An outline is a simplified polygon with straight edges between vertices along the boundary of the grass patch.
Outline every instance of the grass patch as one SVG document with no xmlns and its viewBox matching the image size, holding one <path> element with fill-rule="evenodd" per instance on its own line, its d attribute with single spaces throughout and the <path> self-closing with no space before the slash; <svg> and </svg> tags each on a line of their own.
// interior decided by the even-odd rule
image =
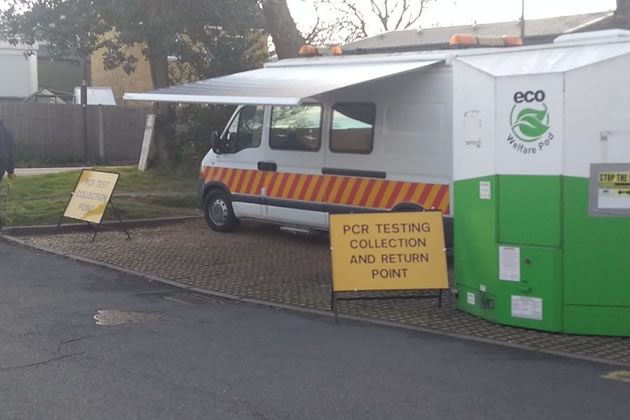
<svg viewBox="0 0 630 420">
<path fill-rule="evenodd" d="M 125 167 L 105 170 L 121 174 L 112 200 L 124 219 L 135 219 L 198 214 L 196 192 L 197 168 L 168 172 L 154 170 L 141 172 L 134 168 Z M 56 224 L 64 209 L 70 194 L 79 176 L 80 171 L 71 171 L 56 174 L 18 177 L 15 183 L 11 184 L 9 191 L 6 177 L 0 185 L 0 217 L 7 226 L 21 226 L 43 224 Z M 111 209 L 106 212 L 105 219 L 114 219 Z"/>
</svg>

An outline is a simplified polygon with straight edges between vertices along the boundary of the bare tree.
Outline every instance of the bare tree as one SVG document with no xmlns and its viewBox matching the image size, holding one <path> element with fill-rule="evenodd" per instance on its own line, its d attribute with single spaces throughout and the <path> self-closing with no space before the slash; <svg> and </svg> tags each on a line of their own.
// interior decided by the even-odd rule
<svg viewBox="0 0 630 420">
<path fill-rule="evenodd" d="M 370 36 L 379 33 L 412 28 L 416 26 L 426 7 L 432 0 L 314 0 L 315 8 L 320 18 L 310 32 L 317 35 L 311 37 L 320 40 L 327 40 L 343 43 Z M 322 19 L 321 16 L 327 16 L 329 19 Z"/>
<path fill-rule="evenodd" d="M 630 26 L 630 0 L 616 0 L 616 10 L 615 15 L 616 23 L 618 27 L 629 28 Z"/>
<path fill-rule="evenodd" d="M 271 36 L 275 45 L 276 53 L 280 59 L 293 57 L 297 56 L 299 49 L 305 42 L 304 38 L 297 28 L 294 20 L 290 13 L 286 0 L 262 0 L 261 3 L 266 23 L 266 29 Z"/>
<path fill-rule="evenodd" d="M 290 13 L 286 0 L 259 0 L 266 22 L 266 28 L 273 40 L 278 57 L 282 59 L 296 56 L 301 45 L 307 43 L 323 45 L 328 44 L 342 44 L 378 33 L 411 28 L 416 26 L 427 4 L 435 0 L 303 0 L 305 7 L 312 7 L 316 21 L 308 27 L 298 27 Z"/>
</svg>

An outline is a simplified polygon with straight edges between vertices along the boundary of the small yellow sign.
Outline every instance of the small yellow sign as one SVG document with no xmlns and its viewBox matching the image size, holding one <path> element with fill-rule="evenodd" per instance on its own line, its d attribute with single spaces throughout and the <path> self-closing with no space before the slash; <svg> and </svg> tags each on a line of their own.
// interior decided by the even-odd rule
<svg viewBox="0 0 630 420">
<path fill-rule="evenodd" d="M 600 173 L 599 188 L 602 189 L 615 189 L 626 190 L 630 189 L 630 172 L 607 172 L 605 173 Z"/>
<path fill-rule="evenodd" d="M 406 212 L 400 213 L 330 215 L 330 227 L 334 292 L 396 290 L 448 289 L 448 280 L 442 216 L 441 212 Z"/>
<path fill-rule="evenodd" d="M 97 224 L 101 222 L 119 177 L 119 174 L 113 173 L 89 170 L 83 170 L 75 187 L 64 213 L 64 216 L 75 219 Z"/>
<path fill-rule="evenodd" d="M 599 188 L 597 206 L 601 209 L 626 209 L 630 208 L 630 172 L 601 172 L 599 175 Z"/>
</svg>

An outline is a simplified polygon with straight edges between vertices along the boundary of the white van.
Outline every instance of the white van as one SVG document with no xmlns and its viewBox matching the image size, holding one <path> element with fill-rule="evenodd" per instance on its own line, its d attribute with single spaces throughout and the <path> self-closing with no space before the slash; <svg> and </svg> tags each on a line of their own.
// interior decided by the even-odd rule
<svg viewBox="0 0 630 420">
<path fill-rule="evenodd" d="M 453 60 L 462 50 L 297 58 L 267 64 L 264 68 L 143 93 L 127 93 L 124 99 L 146 101 L 231 104 L 239 105 L 222 134 L 213 136 L 213 147 L 203 159 L 199 184 L 200 203 L 209 225 L 214 230 L 224 232 L 234 230 L 240 219 L 255 219 L 279 224 L 297 230 L 327 230 L 329 213 L 436 210 L 444 214 L 447 246 L 452 245 L 453 179 Z"/>
<path fill-rule="evenodd" d="M 409 210 L 440 210 L 450 219 L 452 159 L 451 123 L 452 101 L 450 67 L 432 61 L 421 73 L 413 71 L 355 86 L 349 86 L 302 100 L 297 105 L 239 105 L 223 133 L 215 138 L 212 150 L 203 158 L 199 188 L 200 201 L 209 226 L 216 231 L 232 231 L 242 218 L 262 220 L 302 229 L 328 230 L 328 213 L 338 213 Z M 317 59 L 301 59 L 281 61 L 269 67 L 290 69 L 297 63 L 310 62 L 308 67 L 319 66 L 340 67 L 340 58 Z"/>
</svg>

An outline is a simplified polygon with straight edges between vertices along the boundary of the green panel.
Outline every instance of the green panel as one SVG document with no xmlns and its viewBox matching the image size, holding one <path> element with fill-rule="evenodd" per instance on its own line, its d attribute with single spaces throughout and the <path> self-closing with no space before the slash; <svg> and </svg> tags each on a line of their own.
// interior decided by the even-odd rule
<svg viewBox="0 0 630 420">
<path fill-rule="evenodd" d="M 496 288 L 498 274 L 497 249 L 496 245 L 497 237 L 497 206 L 495 196 L 496 176 L 454 182 L 454 196 L 455 208 L 454 217 L 455 277 L 456 285 L 459 290 L 458 305 L 462 310 L 470 312 L 490 320 L 494 319 L 494 310 L 490 308 L 492 304 L 482 307 L 481 288 L 485 287 L 488 293 L 492 294 L 492 290 Z M 490 182 L 491 188 L 491 200 L 480 199 L 480 182 Z M 467 291 L 476 293 L 475 305 L 467 304 Z"/>
<path fill-rule="evenodd" d="M 568 305 L 564 307 L 564 332 L 575 334 L 605 335 L 620 336 L 630 336 L 630 306 L 623 307 L 603 306 L 578 306 Z"/>
<path fill-rule="evenodd" d="M 520 282 L 500 280 L 498 285 L 496 309 L 498 322 L 509 325 L 551 331 L 560 331 L 562 327 L 562 252 L 559 248 L 536 247 L 520 247 Z M 514 316 L 512 305 L 512 295 L 527 298 L 542 298 L 542 320 L 529 319 L 521 316 Z M 511 244 L 507 246 L 519 246 Z"/>
<path fill-rule="evenodd" d="M 625 329 L 618 324 L 624 323 L 628 326 L 628 318 L 618 315 L 627 311 L 630 306 L 630 261 L 629 254 L 630 230 L 630 217 L 592 217 L 588 215 L 588 202 L 589 196 L 588 179 L 582 178 L 565 177 L 563 181 L 565 208 L 564 221 L 564 301 L 566 305 L 593 305 L 593 322 L 599 323 L 599 333 L 606 334 Z M 606 311 L 597 306 L 626 307 L 617 311 Z M 575 325 L 575 320 L 567 319 L 568 324 Z M 588 309 L 582 308 L 579 312 L 584 313 Z M 580 314 L 580 319 L 585 320 L 584 316 Z M 604 314 L 610 314 L 609 318 Z"/>
<path fill-rule="evenodd" d="M 515 176 L 501 175 L 499 179 L 498 192 L 499 204 L 499 242 L 527 245 L 561 247 L 561 176 Z"/>
<path fill-rule="evenodd" d="M 630 237 L 630 217 L 592 217 L 588 215 L 589 190 L 588 179 L 567 177 L 521 176 L 499 176 L 455 182 L 455 280 L 459 291 L 458 306 L 463 310 L 496 322 L 522 327 L 581 334 L 616 335 L 630 336 L 630 259 L 628 255 L 628 244 Z M 499 281 L 498 248 L 500 243 L 521 248 L 521 282 Z M 543 299 L 543 321 L 512 317 L 511 304 L 513 295 Z M 492 182 L 492 200 L 483 200 L 479 198 L 479 181 Z M 467 303 L 468 293 L 475 293 L 475 305 Z M 494 309 L 487 307 L 490 300 Z"/>
</svg>

